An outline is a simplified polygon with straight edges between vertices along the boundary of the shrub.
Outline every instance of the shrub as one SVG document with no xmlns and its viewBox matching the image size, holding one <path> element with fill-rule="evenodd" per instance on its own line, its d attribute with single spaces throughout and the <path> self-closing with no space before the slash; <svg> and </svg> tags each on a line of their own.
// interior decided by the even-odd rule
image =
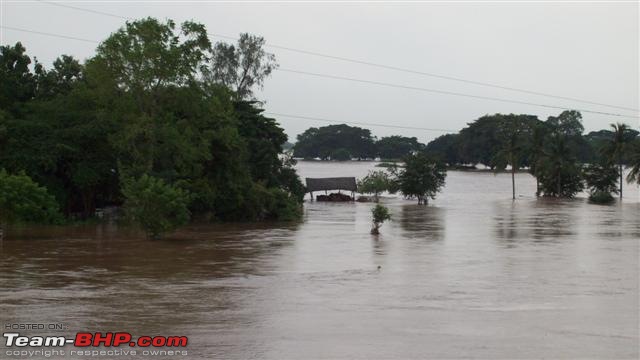
<svg viewBox="0 0 640 360">
<path fill-rule="evenodd" d="M 10 175 L 3 168 L 0 172 L 0 229 L 3 223 L 26 222 L 51 223 L 59 223 L 62 219 L 58 209 L 58 205 L 54 197 L 48 193 L 47 189 L 40 186 L 29 177 L 23 173 L 16 175 Z"/>
<path fill-rule="evenodd" d="M 381 171 L 370 171 L 363 179 L 359 180 L 357 186 L 358 192 L 368 194 L 374 194 L 375 202 L 378 202 L 378 197 L 379 193 L 390 190 L 391 186 L 391 180 L 385 172 Z"/>
<path fill-rule="evenodd" d="M 596 204 L 608 204 L 614 201 L 614 197 L 612 196 L 610 192 L 598 191 L 596 191 L 591 193 L 589 197 L 589 201 Z"/>
<path fill-rule="evenodd" d="M 384 206 L 376 203 L 376 206 L 372 208 L 372 217 L 373 226 L 371 230 L 371 234 L 379 234 L 379 229 L 385 221 L 391 219 L 388 209 Z"/>
<path fill-rule="evenodd" d="M 590 193 L 589 201 L 596 203 L 609 203 L 614 200 L 610 193 L 619 193 L 617 186 L 618 173 L 615 165 L 608 163 L 602 163 L 600 164 L 591 164 L 586 167 L 584 171 L 584 178 Z"/>
<path fill-rule="evenodd" d="M 145 174 L 137 180 L 126 181 L 123 189 L 123 193 L 125 197 L 125 209 L 127 213 L 132 219 L 140 224 L 150 238 L 155 239 L 160 238 L 164 233 L 175 230 L 180 226 L 186 224 L 190 218 L 190 213 L 188 209 L 190 197 L 187 192 L 171 185 L 167 184 L 162 180 Z"/>
</svg>

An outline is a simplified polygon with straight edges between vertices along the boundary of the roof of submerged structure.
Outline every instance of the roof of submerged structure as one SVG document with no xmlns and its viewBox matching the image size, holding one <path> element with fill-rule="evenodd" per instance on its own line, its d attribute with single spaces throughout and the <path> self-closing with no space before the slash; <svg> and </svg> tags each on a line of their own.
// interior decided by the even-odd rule
<svg viewBox="0 0 640 360">
<path fill-rule="evenodd" d="M 334 177 L 330 178 L 306 178 L 306 183 L 307 191 L 310 192 L 324 190 L 340 190 L 357 191 L 356 181 L 355 177 Z"/>
</svg>

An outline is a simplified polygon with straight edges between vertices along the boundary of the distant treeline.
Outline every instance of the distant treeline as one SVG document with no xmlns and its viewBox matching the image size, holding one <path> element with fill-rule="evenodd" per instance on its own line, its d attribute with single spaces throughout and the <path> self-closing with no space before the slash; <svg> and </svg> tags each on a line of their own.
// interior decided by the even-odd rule
<svg viewBox="0 0 640 360">
<path fill-rule="evenodd" d="M 571 118 L 571 128 L 566 130 L 571 131 L 571 150 L 575 155 L 577 161 L 581 163 L 592 163 L 597 162 L 601 155 L 603 147 L 616 136 L 612 130 L 605 129 L 584 134 L 584 130 L 581 120 L 581 114 L 576 111 L 566 111 L 558 116 L 549 117 L 546 121 L 541 121 L 535 116 L 530 115 L 498 114 L 484 116 L 470 123 L 457 134 L 448 134 L 440 136 L 427 144 L 425 150 L 446 162 L 449 166 L 482 164 L 493 169 L 501 163 L 500 154 L 504 141 L 501 137 L 504 121 L 512 121 L 517 123 L 521 131 L 519 136 L 520 158 L 518 162 L 521 167 L 529 167 L 535 157 L 535 153 L 544 149 L 545 143 L 550 141 L 549 136 L 554 126 L 560 121 Z M 627 127 L 625 136 L 629 142 L 640 143 L 639 132 Z M 623 163 L 629 163 L 629 157 L 626 153 L 622 159 Z"/>
<path fill-rule="evenodd" d="M 128 23 L 98 45 L 95 56 L 82 63 L 72 57 L 63 55 L 48 69 L 30 57 L 21 43 L 0 47 L 0 170 L 0 223 L 10 221 L 39 221 L 28 214 L 52 201 L 30 201 L 26 192 L 33 187 L 29 182 L 34 181 L 56 200 L 58 210 L 68 216 L 91 217 L 98 207 L 129 205 L 132 214 L 152 233 L 165 231 L 193 216 L 204 219 L 231 220 L 288 219 L 298 215 L 304 189 L 290 161 L 281 157 L 287 137 L 275 119 L 264 116 L 260 104 L 253 99 L 252 88 L 260 86 L 276 65 L 274 57 L 263 50 L 264 39 L 243 33 L 235 45 L 211 42 L 203 25 L 190 21 L 177 26 L 171 19 L 164 22 L 148 18 Z"/>
<path fill-rule="evenodd" d="M 316 158 L 323 160 L 376 159 L 401 159 L 410 154 L 420 151 L 428 153 L 443 161 L 451 167 L 482 164 L 492 169 L 501 164 L 500 153 L 504 141 L 501 137 L 505 121 L 513 121 L 522 129 L 519 139 L 521 149 L 519 163 L 521 167 L 529 167 L 536 148 L 543 146 L 544 138 L 558 118 L 574 117 L 577 121 L 573 129 L 572 148 L 578 161 L 582 163 L 592 163 L 597 161 L 600 156 L 602 147 L 615 136 L 613 131 L 606 129 L 583 134 L 584 129 L 581 123 L 581 113 L 574 111 L 567 111 L 557 117 L 549 117 L 545 122 L 532 115 L 497 114 L 484 116 L 467 124 L 459 133 L 442 135 L 427 144 L 420 143 L 416 137 L 389 136 L 378 139 L 372 135 L 370 130 L 343 124 L 309 128 L 297 137 L 297 142 L 293 145 L 294 157 L 311 159 Z M 633 142 L 640 143 L 637 130 L 628 128 L 626 136 Z M 626 154 L 622 160 L 624 164 L 630 163 L 630 155 Z"/>
<path fill-rule="evenodd" d="M 323 160 L 336 160 L 341 161 L 353 159 L 373 159 L 379 157 L 385 159 L 399 159 L 418 150 L 424 149 L 424 144 L 419 143 L 416 137 L 390 136 L 377 139 L 371 135 L 371 130 L 341 124 L 339 125 L 331 125 L 318 128 L 313 127 L 308 129 L 297 137 L 297 142 L 293 145 L 294 157 L 311 159 L 316 158 Z"/>
</svg>

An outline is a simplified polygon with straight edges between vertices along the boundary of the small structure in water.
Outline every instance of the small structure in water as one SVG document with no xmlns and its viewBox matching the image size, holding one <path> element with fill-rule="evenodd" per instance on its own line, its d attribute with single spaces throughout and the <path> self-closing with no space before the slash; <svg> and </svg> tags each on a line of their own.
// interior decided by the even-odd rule
<svg viewBox="0 0 640 360">
<path fill-rule="evenodd" d="M 307 190 L 310 194 L 312 202 L 314 200 L 313 193 L 315 191 L 325 191 L 325 195 L 319 195 L 317 198 L 318 201 L 353 201 L 357 190 L 356 180 L 355 177 L 335 177 L 331 178 L 305 178 Z M 351 192 L 351 196 L 339 193 L 326 194 L 330 190 L 346 190 Z"/>
</svg>

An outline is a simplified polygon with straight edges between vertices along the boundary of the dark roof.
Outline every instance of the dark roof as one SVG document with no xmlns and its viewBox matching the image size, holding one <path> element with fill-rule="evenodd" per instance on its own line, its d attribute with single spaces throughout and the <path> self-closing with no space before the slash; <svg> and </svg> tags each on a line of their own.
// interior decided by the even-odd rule
<svg viewBox="0 0 640 360">
<path fill-rule="evenodd" d="M 342 190 L 357 191 L 357 189 L 355 177 L 335 177 L 333 178 L 306 178 L 306 184 L 308 192 L 323 190 Z"/>
</svg>

